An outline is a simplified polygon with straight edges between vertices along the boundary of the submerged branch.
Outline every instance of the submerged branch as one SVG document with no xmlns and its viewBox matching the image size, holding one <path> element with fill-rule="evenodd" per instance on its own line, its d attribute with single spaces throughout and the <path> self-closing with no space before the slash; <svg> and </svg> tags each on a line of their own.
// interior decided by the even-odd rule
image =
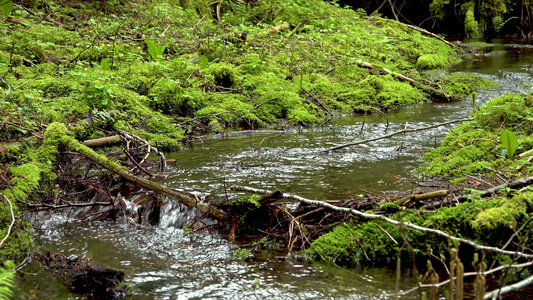
<svg viewBox="0 0 533 300">
<path fill-rule="evenodd" d="M 434 128 L 442 126 L 460 122 L 464 122 L 474 120 L 471 118 L 464 118 L 436 124 L 424 127 L 420 127 L 411 129 L 406 129 L 394 132 L 387 135 L 382 136 L 374 138 L 364 140 L 352 143 L 342 145 L 330 148 L 322 151 L 323 152 L 335 151 L 336 150 L 352 146 L 363 144 L 370 142 L 387 138 L 400 134 L 404 133 L 420 131 Z"/>
<path fill-rule="evenodd" d="M 502 254 L 527 258 L 533 258 L 533 254 L 529 254 L 517 251 L 511 251 L 505 250 L 495 247 L 480 245 L 470 240 L 456 237 L 439 230 L 420 226 L 415 224 L 394 220 L 382 215 L 370 214 L 364 213 L 358 210 L 349 208 L 336 206 L 323 201 L 307 199 L 299 196 L 287 193 L 283 193 L 283 198 L 292 199 L 305 203 L 329 208 L 335 211 L 352 214 L 366 219 L 375 220 L 380 220 L 396 226 L 410 228 L 425 233 L 433 234 L 468 245 L 479 251 L 488 251 Z M 255 193 L 268 194 L 272 193 L 271 191 L 252 188 L 241 186 L 233 186 L 229 188 L 231 190 L 252 192 Z"/>
<path fill-rule="evenodd" d="M 420 201 L 441 197 L 446 197 L 449 191 L 447 190 L 437 190 L 439 191 L 434 191 L 422 194 L 412 194 L 405 197 L 397 201 L 395 201 L 398 205 L 403 206 L 405 206 L 408 202 L 415 201 Z"/>
</svg>

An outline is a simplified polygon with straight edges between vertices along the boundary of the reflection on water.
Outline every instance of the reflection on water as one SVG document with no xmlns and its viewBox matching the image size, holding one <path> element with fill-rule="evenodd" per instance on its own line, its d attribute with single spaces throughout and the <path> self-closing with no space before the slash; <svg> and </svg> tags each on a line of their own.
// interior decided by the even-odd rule
<svg viewBox="0 0 533 300">
<path fill-rule="evenodd" d="M 251 261 L 235 262 L 232 255 L 237 246 L 215 235 L 202 233 L 188 234 L 178 227 L 195 216 L 183 213 L 179 207 L 167 202 L 163 207 L 161 225 L 156 228 L 143 228 L 105 223 L 65 225 L 65 219 L 41 215 L 34 220 L 42 247 L 46 251 L 87 256 L 95 263 L 125 270 L 127 282 L 133 285 L 136 299 L 218 299 L 222 298 L 243 299 L 350 299 L 389 298 L 385 294 L 394 292 L 395 275 L 391 270 L 377 268 L 348 270 L 305 263 L 275 252 L 265 252 Z M 260 134 L 194 142 L 187 150 L 168 154 L 168 158 L 177 159 L 177 165 L 170 170 L 166 186 L 195 192 L 201 195 L 223 195 L 227 186 L 237 184 L 295 193 L 312 199 L 333 199 L 355 197 L 360 193 L 410 189 L 414 185 L 403 178 L 412 178 L 411 170 L 420 164 L 421 156 L 428 148 L 435 147 L 453 125 L 403 135 L 329 153 L 319 152 L 334 146 L 379 136 L 406 128 L 422 127 L 468 116 L 471 106 L 469 101 L 449 104 L 424 104 L 388 112 L 386 120 L 382 115 L 350 116 L 336 119 L 330 127 L 294 132 Z M 530 65 L 533 61 L 531 46 L 500 45 L 490 50 L 503 51 L 501 55 L 480 57 L 465 62 L 455 67 L 455 71 L 470 71 L 497 82 L 501 85 L 478 93 L 478 101 L 483 102 L 490 98 L 510 92 L 526 92 L 532 83 Z M 40 299 L 76 298 L 42 271 L 35 274 L 27 273 L 17 284 L 17 298 L 26 299 L 31 296 Z M 402 278 L 402 288 L 410 288 L 415 284 L 406 273 Z"/>
</svg>

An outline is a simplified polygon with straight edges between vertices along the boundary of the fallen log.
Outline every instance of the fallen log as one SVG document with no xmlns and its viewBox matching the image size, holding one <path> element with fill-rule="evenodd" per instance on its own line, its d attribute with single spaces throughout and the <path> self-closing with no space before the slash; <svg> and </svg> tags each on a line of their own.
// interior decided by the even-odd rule
<svg viewBox="0 0 533 300">
<path fill-rule="evenodd" d="M 201 201 L 193 195 L 168 188 L 144 178 L 133 175 L 122 167 L 118 162 L 103 155 L 98 154 L 88 147 L 82 144 L 72 137 L 64 134 L 61 138 L 63 145 L 72 151 L 77 153 L 98 164 L 104 168 L 120 176 L 129 181 L 147 189 L 175 198 L 189 208 L 197 208 L 202 213 L 217 219 L 224 220 L 228 218 L 227 214 L 223 211 L 208 204 Z"/>
</svg>

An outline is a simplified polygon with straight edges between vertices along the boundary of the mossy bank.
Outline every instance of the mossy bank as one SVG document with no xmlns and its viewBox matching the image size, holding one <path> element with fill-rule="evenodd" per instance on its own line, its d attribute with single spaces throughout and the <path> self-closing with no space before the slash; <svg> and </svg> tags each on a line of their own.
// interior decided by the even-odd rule
<svg viewBox="0 0 533 300">
<path fill-rule="evenodd" d="M 533 246 L 527 234 L 532 227 L 529 221 L 533 205 L 533 194 L 530 186 L 520 189 L 505 187 L 494 192 L 492 196 L 481 198 L 480 192 L 475 186 L 481 186 L 483 181 L 497 185 L 502 182 L 511 182 L 519 178 L 528 178 L 533 175 L 529 150 L 533 149 L 533 124 L 531 120 L 533 115 L 533 97 L 528 94 L 518 94 L 514 93 L 495 98 L 477 109 L 471 114 L 473 120 L 464 123 L 451 130 L 440 146 L 427 152 L 424 157 L 427 163 L 416 171 L 422 177 L 446 177 L 451 185 L 460 188 L 467 198 L 459 202 L 456 197 L 452 197 L 451 206 L 434 209 L 405 209 L 389 214 L 390 218 L 416 224 L 425 227 L 441 230 L 451 235 L 469 239 L 480 245 L 490 245 L 496 247 L 504 247 L 519 228 L 525 237 L 506 249 L 520 249 Z M 431 234 L 426 234 L 407 228 L 400 229 L 388 223 L 360 219 L 343 224 L 314 241 L 307 252 L 311 257 L 328 261 L 343 265 L 357 265 L 362 263 L 393 262 L 399 255 L 420 258 L 426 258 L 434 261 L 434 265 L 439 264 L 438 258 L 448 257 L 449 252 L 454 246 L 447 239 Z M 507 153 L 510 149 L 502 137 L 502 131 L 513 132 L 517 139 L 517 146 L 513 155 Z M 471 262 L 474 258 L 475 250 L 467 246 L 460 246 L 460 260 Z M 488 261 L 494 259 L 509 263 L 511 258 L 501 254 L 477 252 Z M 383 202 L 382 208 L 386 209 L 390 203 Z"/>
<path fill-rule="evenodd" d="M 362 60 L 423 82 L 429 70 L 444 67 L 458 61 L 458 50 L 396 22 L 376 17 L 368 17 L 363 10 L 353 11 L 320 1 L 223 1 L 214 4 L 208 1 L 152 2 L 129 1 L 122 3 L 118 1 L 65 2 L 35 0 L 15 6 L 0 28 L 0 115 L 2 119 L 0 135 L 1 185 L 2 193 L 13 203 L 18 222 L 0 253 L 2 257 L 13 257 L 30 244 L 29 226 L 18 218 L 26 203 L 38 201 L 43 195 L 54 195 L 55 160 L 59 150 L 56 139 L 42 135 L 51 122 L 64 123 L 74 138 L 81 140 L 102 137 L 120 129 L 131 132 L 165 149 L 179 148 L 179 142 L 189 135 L 265 127 L 308 126 L 324 124 L 336 113 L 375 112 L 431 100 L 426 92 L 379 71 L 360 67 Z M 444 76 L 442 83 L 448 93 L 460 96 L 468 95 L 475 84 L 457 80 L 446 82 Z M 10 218 L 8 210 L 4 210 L 2 233 L 6 233 Z M 13 142 L 24 142 L 24 146 L 8 145 Z"/>
</svg>

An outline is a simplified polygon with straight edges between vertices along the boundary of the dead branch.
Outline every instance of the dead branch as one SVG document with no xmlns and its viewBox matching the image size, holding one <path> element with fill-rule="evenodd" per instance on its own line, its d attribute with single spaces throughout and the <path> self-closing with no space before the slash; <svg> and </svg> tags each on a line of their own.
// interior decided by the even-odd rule
<svg viewBox="0 0 533 300">
<path fill-rule="evenodd" d="M 163 172 L 167 166 L 166 159 L 163 153 L 159 151 L 156 147 L 152 146 L 151 146 L 149 142 L 134 134 L 119 130 L 120 135 L 125 139 L 129 139 L 138 141 L 147 146 L 148 148 L 147 152 L 150 153 L 151 150 L 154 150 L 155 153 L 159 155 L 160 159 L 161 167 L 161 171 Z"/>
<path fill-rule="evenodd" d="M 99 155 L 89 148 L 81 144 L 76 140 L 67 136 L 63 136 L 62 141 L 67 148 L 81 155 L 98 164 L 104 168 L 120 176 L 129 181 L 147 189 L 175 198 L 190 209 L 196 207 L 200 212 L 221 220 L 227 219 L 227 214 L 223 211 L 199 200 L 199 199 L 190 194 L 174 190 L 160 185 L 144 178 L 138 177 L 128 172 L 117 162 L 104 156 Z"/>
<path fill-rule="evenodd" d="M 452 279 L 448 279 L 441 282 L 434 284 L 422 284 L 411 289 L 401 292 L 399 296 L 403 296 L 418 290 L 422 288 L 439 288 L 444 286 L 450 283 Z M 520 264 L 506 265 L 502 266 L 483 272 L 483 275 L 487 275 L 503 270 L 511 268 L 520 269 L 531 266 L 533 265 L 533 261 Z M 476 272 L 469 272 L 462 275 L 465 277 L 476 276 L 480 273 Z"/>
<path fill-rule="evenodd" d="M 483 191 L 480 191 L 474 195 L 482 197 L 487 197 L 498 193 L 501 189 L 509 187 L 510 188 L 517 188 L 533 184 L 533 176 L 529 176 L 531 177 L 526 177 L 522 178 L 503 184 L 499 185 Z M 463 202 L 468 200 L 469 196 L 474 196 L 472 195 L 464 195 L 450 200 L 442 201 L 436 201 L 425 205 L 421 207 L 421 209 L 434 208 L 450 202 Z"/>
<path fill-rule="evenodd" d="M 122 139 L 119 135 L 112 135 L 114 136 L 109 136 L 101 138 L 86 140 L 82 144 L 88 147 L 99 147 L 118 142 Z"/>
<path fill-rule="evenodd" d="M 500 294 L 500 296 L 514 291 L 517 291 L 529 285 L 533 284 L 533 276 L 530 276 L 525 279 L 514 284 L 506 286 L 500 289 L 495 290 L 485 294 L 484 299 L 496 299 Z"/>
<path fill-rule="evenodd" d="M 44 208 L 57 209 L 71 207 L 79 207 L 100 206 L 107 206 L 114 205 L 112 201 L 106 202 L 101 202 L 81 203 L 74 203 L 63 201 L 63 202 L 67 204 L 57 205 L 43 203 L 39 204 L 28 203 L 24 202 L 28 207 L 35 208 Z"/>
<path fill-rule="evenodd" d="M 6 235 L 0 242 L 0 248 L 2 248 L 4 243 L 10 235 L 11 233 L 12 228 L 14 225 L 16 219 L 15 218 L 14 212 L 13 210 L 13 206 L 11 202 L 4 194 L 0 193 L 5 200 L 9 203 L 11 216 L 12 219 L 7 231 Z"/>
<path fill-rule="evenodd" d="M 423 90 L 425 90 L 436 96 L 440 97 L 449 101 L 461 101 L 461 99 L 453 96 L 448 95 L 444 92 L 427 85 L 408 77 L 398 73 L 392 71 L 382 67 L 377 66 L 367 62 L 362 61 L 354 63 L 361 67 L 380 71 L 381 72 L 395 76 L 399 80 L 408 82 L 417 87 Z"/>
<path fill-rule="evenodd" d="M 434 191 L 422 194 L 412 194 L 405 197 L 399 200 L 395 201 L 398 205 L 403 206 L 412 201 L 420 201 L 441 197 L 446 197 L 449 191 L 447 190 L 437 190 L 439 191 Z"/>
<path fill-rule="evenodd" d="M 420 131 L 434 128 L 442 126 L 460 122 L 464 122 L 474 120 L 471 118 L 464 118 L 436 124 L 424 127 L 420 127 L 411 129 L 406 129 L 394 132 L 387 135 L 382 136 L 374 138 L 364 140 L 352 143 L 342 145 L 330 148 L 322 151 L 322 152 L 326 152 L 333 151 L 344 148 L 367 143 L 374 141 L 392 137 L 393 136 L 404 133 Z"/>
<path fill-rule="evenodd" d="M 424 233 L 433 234 L 468 245 L 479 251 L 487 251 L 494 252 L 506 255 L 517 256 L 527 258 L 533 258 L 533 254 L 529 254 L 517 251 L 508 251 L 496 247 L 480 245 L 470 240 L 456 237 L 446 233 L 440 230 L 424 227 L 411 223 L 404 222 L 391 219 L 382 215 L 364 213 L 358 210 L 349 208 L 336 206 L 323 201 L 307 199 L 299 196 L 287 193 L 283 193 L 283 197 L 287 199 L 292 199 L 312 205 L 322 206 L 339 212 L 348 213 L 367 219 L 374 220 L 380 220 L 396 226 L 410 228 Z M 244 191 L 261 194 L 268 194 L 272 193 L 271 191 L 252 188 L 241 186 L 232 186 L 229 190 Z"/>
</svg>

